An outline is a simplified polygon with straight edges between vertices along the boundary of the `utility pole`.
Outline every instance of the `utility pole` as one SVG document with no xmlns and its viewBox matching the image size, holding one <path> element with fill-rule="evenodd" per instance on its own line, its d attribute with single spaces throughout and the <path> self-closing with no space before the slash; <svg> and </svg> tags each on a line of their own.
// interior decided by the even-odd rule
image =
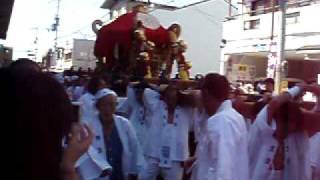
<svg viewBox="0 0 320 180">
<path fill-rule="evenodd" d="M 38 51 L 38 45 L 39 37 L 38 39 L 39 33 L 39 27 L 35 27 L 34 30 L 36 31 L 35 38 L 34 43 L 33 41 L 34 47 L 34 61 L 36 61 L 37 63 Z"/>
<path fill-rule="evenodd" d="M 49 64 L 54 65 L 57 63 L 58 57 L 58 35 L 60 19 L 59 15 L 60 13 L 60 4 L 61 0 L 57 0 L 57 10 L 55 18 L 55 22 L 52 26 L 52 31 L 56 32 L 55 33 L 54 46 L 54 56 L 52 60 L 55 61 Z"/>
<path fill-rule="evenodd" d="M 231 7 L 232 3 L 231 0 L 228 1 L 229 5 L 229 17 L 231 17 L 232 13 L 232 5 Z"/>
<path fill-rule="evenodd" d="M 275 91 L 278 93 L 280 93 L 281 88 L 282 70 L 282 62 L 286 61 L 285 60 L 285 47 L 286 37 L 285 39 L 286 31 L 286 16 L 287 0 L 281 0 L 279 1 L 280 9 L 280 25 L 281 23 L 278 41 L 278 57 L 276 60 L 275 78 Z"/>
<path fill-rule="evenodd" d="M 59 27 L 60 19 L 59 15 L 60 11 L 60 4 L 61 0 L 57 0 L 57 12 L 56 14 L 54 27 L 55 33 L 55 43 L 54 47 L 55 45 L 55 50 L 57 50 L 58 40 L 58 32 L 59 28 L 57 27 Z"/>
<path fill-rule="evenodd" d="M 271 29 L 271 35 L 270 38 L 272 43 L 274 36 L 274 21 L 275 7 L 275 0 L 271 0 L 271 2 L 272 10 L 271 8 L 272 14 L 272 22 L 271 26 L 272 24 Z"/>
</svg>

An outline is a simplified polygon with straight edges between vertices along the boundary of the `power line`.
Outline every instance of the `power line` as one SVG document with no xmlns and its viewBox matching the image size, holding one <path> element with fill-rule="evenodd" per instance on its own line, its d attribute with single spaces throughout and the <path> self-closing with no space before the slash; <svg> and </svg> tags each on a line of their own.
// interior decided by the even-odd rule
<svg viewBox="0 0 320 180">
<path fill-rule="evenodd" d="M 193 10 L 195 10 L 199 13 L 201 14 L 209 20 L 210 22 L 220 25 L 222 24 L 222 20 L 221 22 L 217 20 L 216 21 L 216 17 L 208 13 L 201 10 L 196 6 L 195 5 L 195 9 Z"/>
<path fill-rule="evenodd" d="M 228 4 L 235 9 L 238 10 L 238 7 L 230 2 L 226 0 L 223 0 L 224 2 Z"/>
<path fill-rule="evenodd" d="M 200 1 L 186 5 L 185 6 L 179 7 L 179 9 L 183 9 L 189 7 L 198 5 L 204 3 L 212 1 L 218 1 L 216 0 L 203 0 L 201 1 Z M 235 6 L 237 5 L 234 5 L 226 0 L 221 0 L 223 1 L 235 9 L 237 10 L 239 9 Z"/>
<path fill-rule="evenodd" d="M 91 27 L 91 24 L 87 24 L 74 31 L 70 33 L 63 35 L 57 38 L 59 39 L 59 40 L 67 38 L 76 34 L 81 33 L 81 31 L 87 28 Z M 100 19 L 104 18 L 109 15 L 107 14 L 106 14 L 101 17 L 97 19 Z"/>
</svg>

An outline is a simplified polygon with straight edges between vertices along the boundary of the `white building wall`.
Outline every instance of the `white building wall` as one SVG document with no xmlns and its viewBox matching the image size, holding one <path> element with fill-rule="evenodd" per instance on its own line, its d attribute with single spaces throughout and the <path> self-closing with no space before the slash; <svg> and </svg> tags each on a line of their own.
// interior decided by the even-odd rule
<svg viewBox="0 0 320 180">
<path fill-rule="evenodd" d="M 76 67 L 74 68 L 76 69 L 80 67 L 82 67 L 83 70 L 85 70 L 90 67 L 92 69 L 94 69 L 96 66 L 96 58 L 93 53 L 95 41 L 94 40 L 80 39 L 74 39 L 73 41 L 72 60 L 72 66 Z"/>
<path fill-rule="evenodd" d="M 226 47 L 224 50 L 226 54 L 245 52 L 249 52 L 268 51 L 269 47 L 271 31 L 272 14 L 268 13 L 255 16 L 251 16 L 247 15 L 239 16 L 234 20 L 231 20 L 224 23 L 224 29 L 223 36 L 228 42 Z M 301 13 L 297 18 L 297 23 L 288 23 L 292 20 L 287 19 L 286 32 L 286 50 L 294 50 L 303 46 L 318 45 L 320 44 L 320 21 L 316 20 L 320 15 L 320 4 L 312 4 L 314 5 L 287 9 L 287 14 L 296 13 Z M 244 21 L 260 19 L 260 26 L 256 29 L 244 30 Z M 278 36 L 280 28 L 279 20 L 280 18 L 280 12 L 275 12 L 274 31 L 275 39 Z M 261 47 L 257 46 L 253 47 L 253 45 L 258 45 L 267 44 L 267 46 Z"/>
<path fill-rule="evenodd" d="M 199 73 L 204 74 L 211 72 L 219 72 L 219 63 L 221 55 L 221 50 L 220 46 L 222 37 L 222 22 L 228 13 L 228 5 L 222 0 L 212 0 L 212 1 L 201 3 L 200 4 L 177 10 L 173 11 L 160 10 L 156 10 L 150 13 L 157 17 L 163 26 L 167 27 L 174 23 L 179 23 L 182 27 L 182 37 L 188 45 L 188 49 L 185 54 L 187 60 L 192 62 L 191 75 L 195 75 Z"/>
</svg>

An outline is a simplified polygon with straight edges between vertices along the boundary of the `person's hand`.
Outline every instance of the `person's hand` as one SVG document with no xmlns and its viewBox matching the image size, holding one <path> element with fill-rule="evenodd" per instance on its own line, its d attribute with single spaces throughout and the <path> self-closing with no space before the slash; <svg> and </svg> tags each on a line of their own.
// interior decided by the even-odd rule
<svg viewBox="0 0 320 180">
<path fill-rule="evenodd" d="M 307 86 L 308 86 L 305 82 L 302 82 L 295 84 L 295 86 L 299 87 L 303 90 L 301 91 L 305 91 Z"/>
<path fill-rule="evenodd" d="M 111 176 L 112 175 L 112 171 L 110 169 L 106 169 L 108 170 L 104 170 L 101 174 L 100 177 L 102 178 L 107 176 Z"/>
<path fill-rule="evenodd" d="M 286 92 L 279 95 L 280 96 L 273 97 L 271 101 L 269 102 L 267 110 L 267 122 L 270 126 L 272 121 L 272 120 L 275 114 L 279 109 L 282 105 L 291 100 L 291 95 L 288 93 Z"/>
<path fill-rule="evenodd" d="M 196 157 L 191 157 L 189 158 L 185 161 L 183 163 L 183 168 L 186 169 L 190 169 L 188 168 L 192 167 L 193 163 L 196 161 Z"/>
<path fill-rule="evenodd" d="M 88 149 L 92 142 L 93 138 L 93 133 L 91 129 L 86 125 L 83 125 L 76 123 L 72 125 L 71 133 L 69 133 L 68 138 L 68 145 L 65 149 L 63 153 L 62 164 L 61 162 L 61 167 L 63 171 L 72 171 L 74 170 L 74 166 L 76 162 Z"/>
<path fill-rule="evenodd" d="M 316 84 L 309 84 L 311 85 L 306 85 L 306 91 L 308 91 L 312 93 L 317 96 L 320 96 L 320 85 Z"/>
<path fill-rule="evenodd" d="M 192 99 L 194 102 L 195 107 L 198 108 L 199 111 L 202 111 L 203 110 L 203 106 L 201 94 L 201 90 L 187 90 L 184 92 L 187 92 L 192 98 Z"/>
</svg>

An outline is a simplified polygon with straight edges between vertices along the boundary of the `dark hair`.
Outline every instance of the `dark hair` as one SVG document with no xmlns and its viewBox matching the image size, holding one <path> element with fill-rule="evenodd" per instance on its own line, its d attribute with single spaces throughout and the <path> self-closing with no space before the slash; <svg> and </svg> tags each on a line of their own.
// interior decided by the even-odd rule
<svg viewBox="0 0 320 180">
<path fill-rule="evenodd" d="M 64 89 L 57 81 L 48 75 L 43 73 L 34 72 L 27 75 L 29 76 L 15 76 L 13 89 L 15 98 L 14 98 L 16 107 L 14 111 L 16 128 L 19 139 L 16 143 L 15 156 L 18 162 L 17 169 L 18 179 L 31 179 L 35 180 L 52 179 L 60 179 L 60 165 L 62 157 L 62 138 L 69 132 L 71 124 L 75 120 L 72 111 L 72 106 Z"/>
<path fill-rule="evenodd" d="M 134 89 L 143 90 L 146 88 L 149 88 L 149 84 L 145 81 L 143 81 L 139 83 L 134 85 L 133 86 Z"/>
<path fill-rule="evenodd" d="M 225 76 L 220 75 L 215 73 L 208 73 L 203 79 L 201 83 L 201 89 L 204 90 L 206 89 L 211 96 L 214 97 L 219 100 L 223 101 L 227 99 L 228 99 L 229 94 L 230 90 L 230 85 L 228 81 Z"/>
<path fill-rule="evenodd" d="M 290 101 L 282 105 L 276 113 L 275 116 L 275 118 L 277 122 L 282 120 L 284 125 L 283 127 L 285 137 L 289 132 L 289 123 L 292 122 L 296 123 L 296 127 L 297 127 L 296 131 L 300 132 L 303 131 L 304 126 L 302 119 L 302 112 L 301 112 L 299 103 Z M 277 119 L 277 117 L 279 117 L 282 119 Z"/>
<path fill-rule="evenodd" d="M 88 83 L 87 88 L 88 92 L 92 94 L 92 95 L 96 94 L 99 89 L 98 88 L 98 87 L 102 80 L 103 81 L 105 80 L 101 77 L 94 77 L 90 79 Z"/>
<path fill-rule="evenodd" d="M 24 73 L 32 71 L 40 72 L 41 70 L 41 69 L 37 63 L 33 61 L 26 58 L 22 58 L 12 62 L 10 66 L 11 71 L 14 73 Z"/>
<path fill-rule="evenodd" d="M 268 78 L 264 80 L 264 83 L 269 83 L 274 85 L 275 83 L 273 78 Z"/>
</svg>

